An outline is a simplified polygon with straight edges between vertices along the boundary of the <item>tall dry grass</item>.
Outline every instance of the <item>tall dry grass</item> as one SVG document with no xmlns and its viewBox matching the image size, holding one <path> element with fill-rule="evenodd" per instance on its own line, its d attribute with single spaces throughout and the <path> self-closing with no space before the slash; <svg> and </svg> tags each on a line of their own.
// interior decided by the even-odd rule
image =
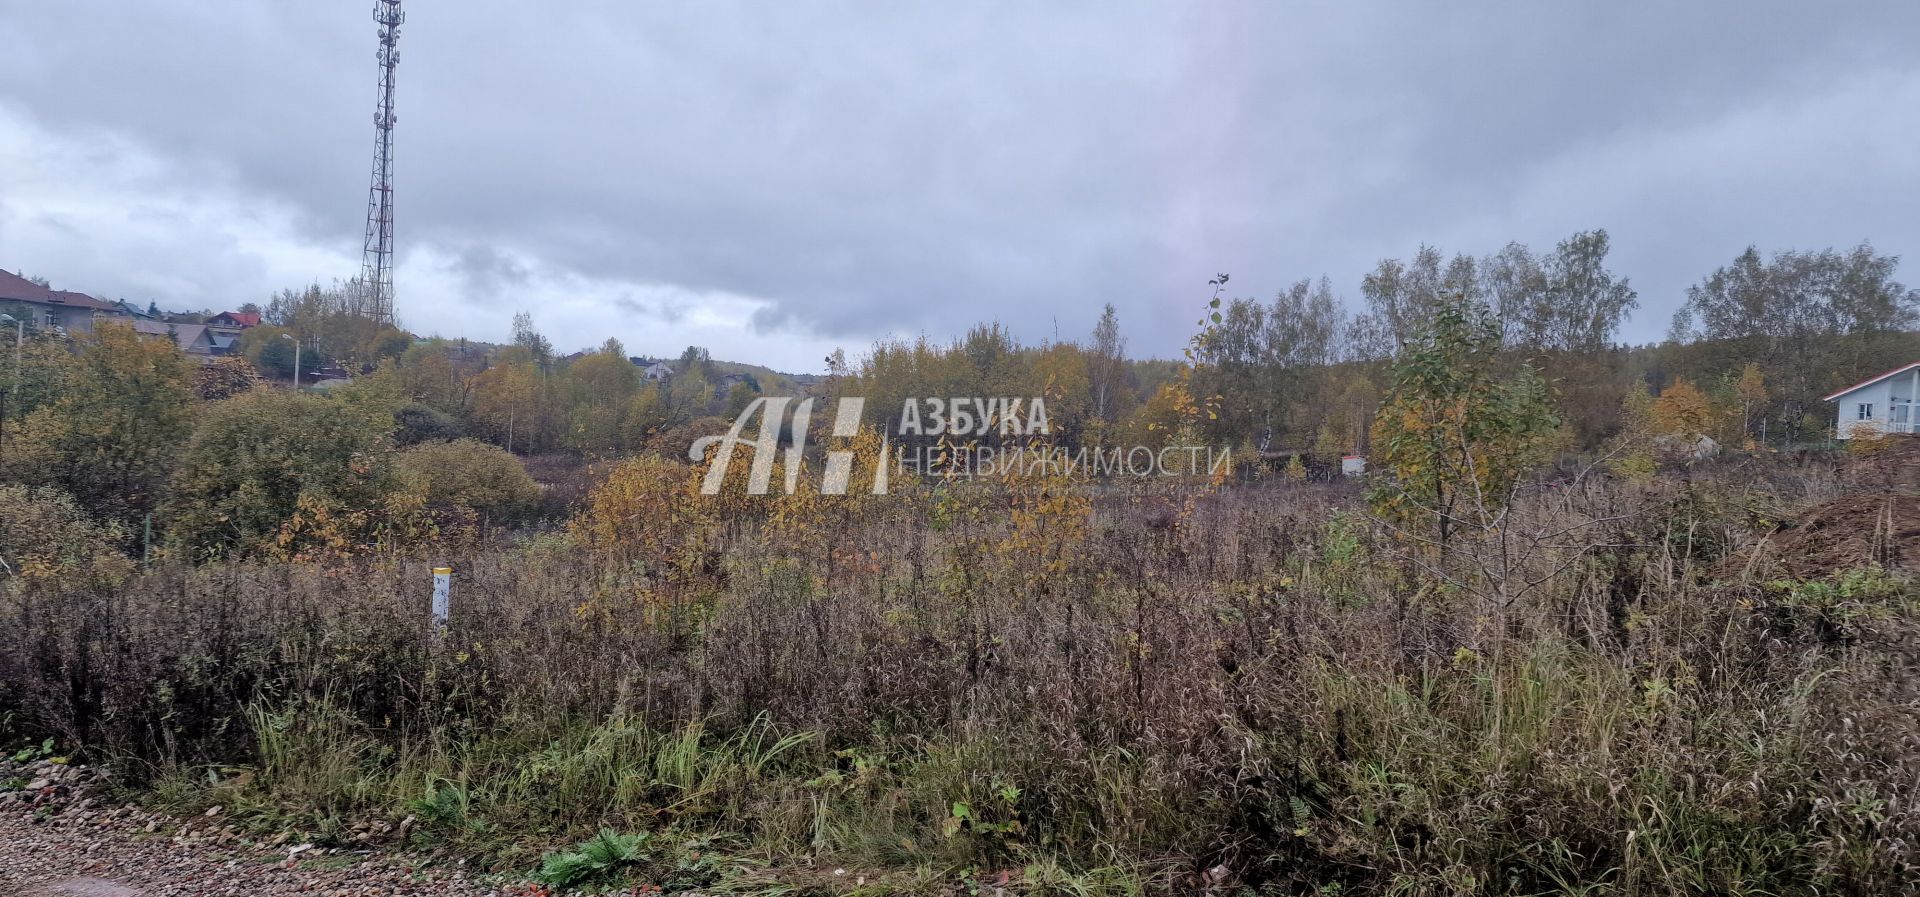
<svg viewBox="0 0 1920 897">
<path fill-rule="evenodd" d="M 1819 468 L 1767 467 L 1642 486 L 1584 480 L 1528 492 L 1507 531 L 1536 534 L 1512 563 L 1434 570 L 1416 546 L 1373 523 L 1343 486 L 1253 485 L 1197 497 L 1115 491 L 1092 498 L 1045 483 L 922 486 L 888 497 L 684 503 L 673 467 L 647 462 L 616 475 L 572 532 L 463 556 L 296 565 L 162 566 L 127 579 L 73 576 L 14 583 L 0 603 L 0 684 L 15 722 L 84 746 L 177 800 L 221 801 L 327 837 L 351 839 L 357 822 L 415 817 L 412 837 L 514 863 L 598 828 L 702 833 L 770 863 L 922 870 L 922 880 L 1016 867 L 1032 893 L 1132 893 L 1665 894 L 1893 893 L 1913 887 L 1920 752 L 1915 590 L 1907 580 L 1874 571 L 1780 584 L 1728 557 L 1774 520 L 1832 485 Z M 452 629 L 436 642 L 425 623 L 430 566 L 456 568 Z M 1494 590 L 1492 575 L 1535 586 Z"/>
</svg>

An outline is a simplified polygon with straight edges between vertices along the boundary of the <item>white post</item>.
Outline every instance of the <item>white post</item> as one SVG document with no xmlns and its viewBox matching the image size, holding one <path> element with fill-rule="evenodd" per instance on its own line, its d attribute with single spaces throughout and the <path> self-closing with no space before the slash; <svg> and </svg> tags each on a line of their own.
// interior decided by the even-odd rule
<svg viewBox="0 0 1920 897">
<path fill-rule="evenodd" d="M 1913 372 L 1912 382 L 1908 390 L 1908 405 L 1907 426 L 1906 433 L 1920 433 L 1920 421 L 1915 420 L 1915 413 L 1920 410 L 1920 368 L 1916 368 Z"/>
<path fill-rule="evenodd" d="M 433 591 L 431 607 L 433 630 L 436 636 L 446 628 L 449 617 L 450 601 L 450 584 L 452 569 L 447 567 L 435 567 L 433 571 Z"/>
</svg>

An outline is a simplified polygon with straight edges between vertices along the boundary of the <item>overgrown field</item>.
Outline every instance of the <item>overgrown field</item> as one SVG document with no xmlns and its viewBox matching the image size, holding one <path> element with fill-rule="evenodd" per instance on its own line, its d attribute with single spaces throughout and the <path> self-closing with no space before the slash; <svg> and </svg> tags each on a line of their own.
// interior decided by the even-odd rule
<svg viewBox="0 0 1920 897">
<path fill-rule="evenodd" d="M 687 467 L 647 458 L 620 466 L 565 532 L 447 554 L 131 567 L 83 560 L 8 580 L 0 593 L 0 701 L 16 734 L 55 735 L 180 808 L 219 803 L 261 827 L 350 843 L 370 837 L 531 870 L 545 853 L 609 829 L 585 850 L 547 858 L 551 879 L 656 881 L 674 887 L 930 894 L 1000 886 L 1028 893 L 1695 894 L 1892 893 L 1913 888 L 1920 826 L 1920 606 L 1893 534 L 1840 532 L 1869 546 L 1850 570 L 1784 566 L 1769 545 L 1810 539 L 1793 518 L 1820 503 L 1893 501 L 1893 479 L 1837 475 L 1831 462 L 1760 457 L 1635 484 L 1589 472 L 1522 489 L 1511 514 L 1440 555 L 1372 517 L 1351 487 L 1262 482 L 1176 493 L 1080 490 L 1046 479 L 915 487 L 884 496 L 690 497 Z M 425 625 L 431 566 L 456 568 L 451 629 L 437 639 Z"/>
</svg>

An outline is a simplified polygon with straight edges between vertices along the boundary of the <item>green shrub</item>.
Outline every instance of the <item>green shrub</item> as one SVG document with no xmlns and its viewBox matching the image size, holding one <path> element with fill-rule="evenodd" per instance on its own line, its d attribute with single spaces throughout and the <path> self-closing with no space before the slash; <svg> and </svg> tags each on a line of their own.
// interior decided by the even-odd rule
<svg viewBox="0 0 1920 897">
<path fill-rule="evenodd" d="M 394 414 L 397 429 L 395 437 L 397 443 L 405 447 L 423 443 L 456 439 L 464 435 L 464 428 L 458 419 L 429 406 L 417 402 L 400 407 Z"/>
<path fill-rule="evenodd" d="M 345 404 L 323 397 L 272 390 L 254 390 L 212 406 L 201 418 L 171 480 L 165 518 L 169 540 L 194 557 L 258 554 L 282 547 L 288 525 L 299 515 L 335 517 L 382 508 L 399 485 L 392 475 L 388 432 Z M 347 538 L 356 539 L 367 534 L 353 531 Z"/>
<path fill-rule="evenodd" d="M 123 535 L 114 525 L 95 522 L 68 494 L 56 489 L 0 484 L 0 583 L 14 577 L 60 575 L 102 564 L 125 561 L 117 549 Z"/>
<path fill-rule="evenodd" d="M 531 478 L 518 458 L 496 446 L 470 439 L 460 439 L 448 442 L 427 442 L 404 449 L 395 458 L 399 471 L 412 482 L 422 486 L 429 504 L 471 512 L 498 520 L 522 513 L 539 498 L 539 487 Z"/>
</svg>

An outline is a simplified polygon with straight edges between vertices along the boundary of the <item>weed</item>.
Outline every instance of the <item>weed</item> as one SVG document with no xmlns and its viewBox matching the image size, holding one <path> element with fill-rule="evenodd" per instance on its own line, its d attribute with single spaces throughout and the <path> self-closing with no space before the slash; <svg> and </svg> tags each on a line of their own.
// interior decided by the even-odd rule
<svg viewBox="0 0 1920 897">
<path fill-rule="evenodd" d="M 651 837 L 648 833 L 622 834 L 603 828 L 598 834 L 570 850 L 551 853 L 542 860 L 537 878 L 542 883 L 556 887 L 606 886 L 624 882 L 629 872 L 650 862 L 653 857 L 645 851 Z"/>
</svg>

